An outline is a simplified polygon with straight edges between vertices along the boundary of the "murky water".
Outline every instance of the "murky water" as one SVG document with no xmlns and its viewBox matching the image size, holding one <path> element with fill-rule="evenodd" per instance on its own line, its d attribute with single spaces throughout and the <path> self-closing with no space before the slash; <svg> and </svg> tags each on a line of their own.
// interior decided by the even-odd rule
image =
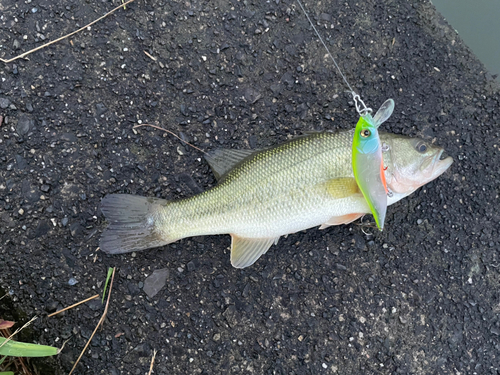
<svg viewBox="0 0 500 375">
<path fill-rule="evenodd" d="M 461 37 L 492 74 L 500 74 L 500 0 L 431 0 L 437 9 L 447 20 L 450 25 L 458 32 Z"/>
</svg>

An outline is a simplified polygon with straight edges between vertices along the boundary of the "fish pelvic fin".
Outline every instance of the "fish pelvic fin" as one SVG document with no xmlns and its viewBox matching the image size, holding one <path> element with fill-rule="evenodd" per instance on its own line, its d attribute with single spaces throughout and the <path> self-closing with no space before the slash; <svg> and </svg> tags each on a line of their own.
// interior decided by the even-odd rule
<svg viewBox="0 0 500 375">
<path fill-rule="evenodd" d="M 166 239 L 164 235 L 159 232 L 155 224 L 157 215 L 158 208 L 167 204 L 166 200 L 155 198 L 149 198 L 125 194 L 112 194 L 106 196 L 102 199 L 100 208 L 109 223 L 101 237 L 99 246 L 101 250 L 109 254 L 119 254 L 143 250 L 149 248 L 158 247 L 175 241 L 177 239 Z"/>
<path fill-rule="evenodd" d="M 344 224 L 348 224 L 356 220 L 365 214 L 361 213 L 350 213 L 352 214 L 348 214 L 340 216 L 335 216 L 330 219 L 319 227 L 320 231 L 331 226 Z"/>
<path fill-rule="evenodd" d="M 278 238 L 248 238 L 240 237 L 234 234 L 231 234 L 232 239 L 231 248 L 231 264 L 236 268 L 245 268 L 253 264 L 259 259 L 261 255 L 265 254 L 273 243 L 277 243 Z"/>
</svg>

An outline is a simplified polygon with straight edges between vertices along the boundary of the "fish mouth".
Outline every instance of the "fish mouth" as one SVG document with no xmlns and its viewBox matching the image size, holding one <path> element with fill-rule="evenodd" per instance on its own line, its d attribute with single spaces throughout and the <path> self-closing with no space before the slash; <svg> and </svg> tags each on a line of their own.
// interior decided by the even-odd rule
<svg viewBox="0 0 500 375">
<path fill-rule="evenodd" d="M 410 178 L 406 178 L 410 181 L 405 181 L 404 176 L 399 176 L 402 178 L 398 182 L 398 175 L 394 173 L 392 182 L 387 186 L 391 188 L 391 194 L 388 198 L 388 206 L 411 194 L 420 187 L 434 180 L 446 171 L 453 164 L 453 159 L 445 153 L 443 149 L 442 149 L 435 152 L 435 154 L 427 157 L 420 169 L 421 170 L 415 174 L 419 178 L 415 181 Z"/>
<path fill-rule="evenodd" d="M 439 156 L 439 160 L 444 160 L 448 158 L 449 156 L 444 149 L 440 151 Z"/>
<path fill-rule="evenodd" d="M 436 178 L 442 174 L 451 166 L 453 162 L 453 158 L 447 155 L 447 154 L 442 148 L 432 159 L 432 163 L 431 163 L 433 166 L 430 178 L 427 182 L 431 181 Z"/>
</svg>

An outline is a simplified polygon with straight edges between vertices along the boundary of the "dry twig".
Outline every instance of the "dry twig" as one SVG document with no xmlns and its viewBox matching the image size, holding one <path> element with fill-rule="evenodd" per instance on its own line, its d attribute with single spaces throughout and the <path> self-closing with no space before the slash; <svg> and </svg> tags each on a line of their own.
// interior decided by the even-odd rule
<svg viewBox="0 0 500 375">
<path fill-rule="evenodd" d="M 146 55 L 147 56 L 153 60 L 153 61 L 157 61 L 157 59 L 158 58 L 154 57 L 146 51 L 143 51 Z"/>
<path fill-rule="evenodd" d="M 108 309 L 109 305 L 112 288 L 114 279 L 115 272 L 115 268 L 113 268 L 113 272 L 110 284 L 107 301 L 105 307 L 103 314 L 100 319 L 93 332 L 91 336 L 87 342 L 85 346 L 71 370 L 69 374 L 70 375 L 72 374 L 82 357 L 89 345 L 98 329 L 103 323 L 107 314 Z"/>
<path fill-rule="evenodd" d="M 98 297 L 99 295 L 97 294 L 93 296 L 67 307 L 55 312 L 48 315 L 48 317 L 51 317 L 69 309 L 73 308 L 79 305 L 89 301 Z"/>
<path fill-rule="evenodd" d="M 144 126 L 147 126 L 152 127 L 156 129 L 161 130 L 170 134 L 186 144 L 199 151 L 205 154 L 207 154 L 206 152 L 199 148 L 195 146 L 184 140 L 171 131 L 155 125 L 149 124 L 140 124 L 138 125 L 134 125 L 133 128 L 134 129 Z"/>
<path fill-rule="evenodd" d="M 153 356 L 151 361 L 150 368 L 148 375 L 151 375 L 152 373 L 154 362 L 157 352 L 156 349 L 154 349 Z"/>
<path fill-rule="evenodd" d="M 99 18 L 95 20 L 83 27 L 64 36 L 28 51 L 11 59 L 4 59 L 0 58 L 0 61 L 4 63 L 9 63 L 26 56 L 34 52 L 44 48 L 52 44 L 56 43 L 84 30 L 92 25 L 105 18 L 119 9 L 132 2 L 136 0 L 129 0 L 121 5 L 115 8 Z"/>
</svg>

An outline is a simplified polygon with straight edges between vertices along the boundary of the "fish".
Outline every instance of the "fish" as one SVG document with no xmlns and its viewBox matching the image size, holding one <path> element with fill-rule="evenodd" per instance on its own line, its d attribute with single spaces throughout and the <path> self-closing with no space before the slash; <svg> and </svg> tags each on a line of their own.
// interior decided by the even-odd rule
<svg viewBox="0 0 500 375">
<path fill-rule="evenodd" d="M 383 169 L 382 149 L 380 139 L 377 128 L 390 117 L 394 109 L 394 100 L 388 99 L 372 118 L 370 111 L 362 114 L 355 128 L 352 146 L 352 164 L 354 177 L 359 187 L 369 206 L 377 226 L 381 231 L 383 230 L 387 207 L 387 194 L 388 190 Z"/>
<path fill-rule="evenodd" d="M 124 194 L 109 194 L 102 198 L 100 208 L 109 224 L 100 238 L 100 249 L 109 254 L 119 254 L 167 245 L 184 238 L 203 235 L 231 234 L 231 266 L 245 268 L 255 263 L 282 236 L 318 226 L 323 229 L 333 225 L 348 224 L 371 211 L 356 182 L 351 165 L 353 134 L 352 130 L 312 133 L 270 148 L 256 151 L 219 149 L 208 154 L 206 158 L 218 182 L 215 186 L 201 193 L 181 200 L 171 201 L 154 197 L 146 197 Z M 424 140 L 380 132 L 384 164 L 384 169 L 388 190 L 388 205 L 393 204 L 444 173 L 454 161 L 451 157 L 441 158 L 444 150 Z"/>
</svg>

